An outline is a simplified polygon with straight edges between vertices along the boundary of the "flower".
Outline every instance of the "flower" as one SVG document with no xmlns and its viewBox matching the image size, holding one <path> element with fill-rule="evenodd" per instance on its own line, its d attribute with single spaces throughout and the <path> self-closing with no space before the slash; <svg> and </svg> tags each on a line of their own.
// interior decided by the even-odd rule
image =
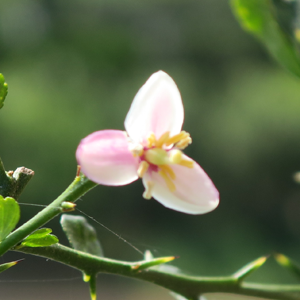
<svg viewBox="0 0 300 300">
<path fill-rule="evenodd" d="M 219 193 L 208 176 L 198 164 L 182 152 L 192 141 L 189 133 L 181 130 L 184 118 L 184 111 L 180 93 L 173 79 L 163 71 L 158 71 L 152 75 L 140 89 L 134 99 L 125 120 L 126 131 L 116 130 L 103 130 L 92 133 L 82 140 L 77 148 L 76 157 L 83 173 L 90 179 L 99 184 L 116 186 L 125 185 L 142 178 L 145 191 L 142 196 L 146 199 L 154 198 L 166 207 L 189 214 L 202 214 L 211 211 L 219 205 Z"/>
</svg>

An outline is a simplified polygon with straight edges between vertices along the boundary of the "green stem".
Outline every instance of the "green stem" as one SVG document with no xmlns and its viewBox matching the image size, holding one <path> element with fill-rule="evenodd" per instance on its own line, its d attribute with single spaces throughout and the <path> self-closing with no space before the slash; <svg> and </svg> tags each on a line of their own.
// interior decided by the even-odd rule
<svg viewBox="0 0 300 300">
<path fill-rule="evenodd" d="M 34 173 L 33 171 L 24 167 L 17 168 L 14 172 L 10 171 L 10 175 L 6 172 L 3 163 L 0 157 L 0 196 L 1 194 L 4 198 L 7 197 L 11 197 L 17 200 L 28 183 L 32 177 L 33 177 Z"/>
<path fill-rule="evenodd" d="M 34 171 L 24 167 L 20 167 L 16 169 L 13 174 L 14 184 L 14 192 L 12 195 L 8 195 L 14 198 L 16 200 L 18 199 L 26 186 L 31 179 L 34 175 Z"/>
<path fill-rule="evenodd" d="M 90 291 L 91 300 L 96 300 L 97 296 L 96 295 L 96 287 L 97 275 L 95 274 L 93 275 L 91 275 L 91 277 L 89 281 Z"/>
<path fill-rule="evenodd" d="M 61 206 L 62 202 L 74 202 L 88 191 L 97 185 L 97 184 L 88 179 L 83 175 L 81 175 L 76 177 L 69 187 L 55 200 L 49 205 L 32 218 L 10 234 L 0 245 L 0 256 L 1 256 L 20 242 L 27 236 L 52 219 L 59 214 L 64 211 Z"/>
<path fill-rule="evenodd" d="M 142 262 L 133 262 L 133 263 L 98 257 L 63 246 L 58 244 L 49 247 L 33 248 L 26 247 L 17 251 L 21 252 L 31 254 L 51 259 L 77 269 L 86 274 L 106 273 L 115 274 L 147 281 L 164 287 L 189 299 L 194 300 L 199 299 L 199 295 L 206 293 L 229 293 L 252 296 L 271 299 L 282 300 L 300 300 L 300 285 L 271 285 L 240 282 L 232 276 L 222 277 L 205 277 L 189 276 L 182 274 L 173 274 L 164 272 L 157 269 L 147 269 L 140 271 L 135 271 L 133 267 Z"/>
<path fill-rule="evenodd" d="M 12 179 L 10 179 L 7 175 L 2 161 L 0 157 L 0 195 L 2 195 L 4 197 L 9 196 L 10 192 L 12 188 L 12 182 L 11 184 Z"/>
</svg>

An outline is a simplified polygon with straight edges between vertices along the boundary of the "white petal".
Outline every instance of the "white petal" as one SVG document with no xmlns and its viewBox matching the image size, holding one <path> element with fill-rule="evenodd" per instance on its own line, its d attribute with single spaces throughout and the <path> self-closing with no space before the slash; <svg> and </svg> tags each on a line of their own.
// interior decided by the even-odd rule
<svg viewBox="0 0 300 300">
<path fill-rule="evenodd" d="M 140 89 L 134 99 L 125 120 L 125 128 L 129 135 L 133 140 L 141 142 L 145 141 L 149 134 L 153 132 L 157 138 L 169 130 L 171 136 L 179 133 L 181 130 L 184 118 L 184 111 L 180 93 L 174 81 L 169 75 L 162 71 L 158 71 L 152 75 Z"/>
<path fill-rule="evenodd" d="M 137 172 L 138 164 L 138 159 L 133 157 L 132 153 L 129 150 L 128 143 L 128 139 L 126 132 L 118 130 L 103 130 L 92 133 L 81 141 L 76 152 L 76 157 L 82 171 L 88 178 L 97 183 L 107 185 L 124 185 L 130 183 L 138 178 Z"/>
<path fill-rule="evenodd" d="M 143 178 L 144 186 L 147 181 L 153 181 L 154 185 L 152 191 L 152 196 L 163 205 L 171 209 L 190 214 L 203 214 L 213 210 L 219 205 L 219 194 L 211 180 L 208 176 L 198 164 L 194 161 L 194 168 L 189 168 L 178 165 L 172 165 L 172 168 L 176 176 L 174 183 L 176 188 L 175 192 L 171 192 L 168 188 L 163 178 L 157 172 L 147 173 Z M 191 159 L 184 155 L 184 159 Z"/>
</svg>

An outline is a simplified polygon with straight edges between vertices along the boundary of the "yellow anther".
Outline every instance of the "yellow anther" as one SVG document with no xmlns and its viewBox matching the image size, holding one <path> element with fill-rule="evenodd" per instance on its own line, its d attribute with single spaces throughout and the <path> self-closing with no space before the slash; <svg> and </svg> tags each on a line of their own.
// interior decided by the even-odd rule
<svg viewBox="0 0 300 300">
<path fill-rule="evenodd" d="M 145 184 L 145 190 L 143 194 L 143 196 L 145 199 L 150 200 L 152 197 L 152 191 L 154 186 L 154 182 L 150 181 L 147 181 Z"/>
<path fill-rule="evenodd" d="M 166 147 L 167 146 L 177 143 L 183 139 L 191 135 L 188 135 L 190 134 L 184 131 L 181 131 L 180 133 L 174 136 L 169 138 L 165 143 Z"/>
<path fill-rule="evenodd" d="M 169 131 L 165 133 L 164 133 L 159 139 L 156 143 L 156 147 L 161 148 L 165 142 L 169 139 L 170 132 Z"/>
<path fill-rule="evenodd" d="M 174 164 L 178 164 L 182 159 L 182 153 L 181 151 L 177 149 L 172 149 L 174 150 L 169 151 L 168 156 L 169 154 L 169 159 L 170 163 Z"/>
<path fill-rule="evenodd" d="M 193 168 L 194 164 L 194 162 L 189 160 L 183 159 L 177 164 L 190 168 Z"/>
<path fill-rule="evenodd" d="M 152 147 L 156 146 L 156 138 L 154 133 L 152 133 L 148 136 L 147 141 L 147 146 L 148 148 L 152 148 Z"/>
<path fill-rule="evenodd" d="M 188 136 L 189 137 L 186 137 L 180 141 L 176 144 L 176 148 L 181 149 L 185 149 L 188 145 L 192 143 L 192 139 Z"/>
<path fill-rule="evenodd" d="M 146 161 L 142 161 L 140 164 L 137 172 L 139 177 L 142 178 L 147 171 L 149 167 L 149 165 Z"/>
<path fill-rule="evenodd" d="M 176 179 L 176 176 L 174 172 L 170 166 L 166 165 L 162 165 L 159 167 L 160 169 L 161 170 L 168 175 L 169 175 L 170 178 L 174 180 Z"/>
<path fill-rule="evenodd" d="M 161 169 L 158 173 L 162 176 L 165 181 L 168 188 L 171 192 L 174 192 L 176 189 L 175 185 L 168 175 L 162 170 Z"/>
</svg>

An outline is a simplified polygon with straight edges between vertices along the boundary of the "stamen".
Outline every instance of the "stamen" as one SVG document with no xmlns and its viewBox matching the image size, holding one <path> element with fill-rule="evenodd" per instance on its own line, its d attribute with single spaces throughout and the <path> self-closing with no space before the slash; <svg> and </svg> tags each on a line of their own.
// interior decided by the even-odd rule
<svg viewBox="0 0 300 300">
<path fill-rule="evenodd" d="M 147 171 L 149 167 L 149 165 L 146 161 L 142 161 L 140 164 L 137 172 L 139 177 L 142 178 Z"/>
<path fill-rule="evenodd" d="M 165 143 L 166 146 L 170 146 L 169 145 L 177 143 L 183 139 L 191 135 L 188 135 L 190 134 L 184 131 L 181 131 L 180 133 L 168 139 Z"/>
<path fill-rule="evenodd" d="M 171 177 L 171 179 L 175 180 L 176 178 L 176 176 L 174 172 L 170 166 L 166 165 L 161 165 L 160 168 L 162 171 Z"/>
<path fill-rule="evenodd" d="M 165 142 L 169 139 L 170 132 L 168 131 L 162 135 L 156 143 L 156 147 L 161 148 Z"/>
<path fill-rule="evenodd" d="M 182 153 L 181 151 L 177 149 L 172 149 L 174 150 L 169 151 L 169 154 L 168 152 L 170 162 L 174 164 L 178 164 L 182 159 Z"/>
<path fill-rule="evenodd" d="M 150 133 L 150 134 L 147 139 L 147 147 L 150 148 L 154 147 L 155 146 L 157 141 L 156 140 L 155 134 L 154 133 Z"/>
<path fill-rule="evenodd" d="M 189 137 L 186 137 L 180 141 L 176 144 L 176 148 L 184 150 L 182 149 L 184 149 L 190 144 L 192 143 L 192 139 L 188 136 Z"/>
<path fill-rule="evenodd" d="M 152 197 L 152 191 L 154 186 L 154 182 L 150 181 L 147 181 L 145 186 L 145 190 L 143 194 L 143 196 L 145 199 L 150 200 Z"/>
<path fill-rule="evenodd" d="M 137 145 L 133 145 L 129 146 L 129 149 L 132 153 L 134 157 L 139 157 L 143 155 L 144 151 L 143 146 L 139 144 L 135 144 Z"/>
<path fill-rule="evenodd" d="M 165 172 L 162 170 L 161 169 L 158 173 L 162 176 L 165 181 L 168 188 L 171 192 L 174 192 L 176 189 L 175 185 Z"/>
<path fill-rule="evenodd" d="M 177 164 L 190 168 L 193 168 L 194 162 L 189 160 L 183 159 Z"/>
</svg>

